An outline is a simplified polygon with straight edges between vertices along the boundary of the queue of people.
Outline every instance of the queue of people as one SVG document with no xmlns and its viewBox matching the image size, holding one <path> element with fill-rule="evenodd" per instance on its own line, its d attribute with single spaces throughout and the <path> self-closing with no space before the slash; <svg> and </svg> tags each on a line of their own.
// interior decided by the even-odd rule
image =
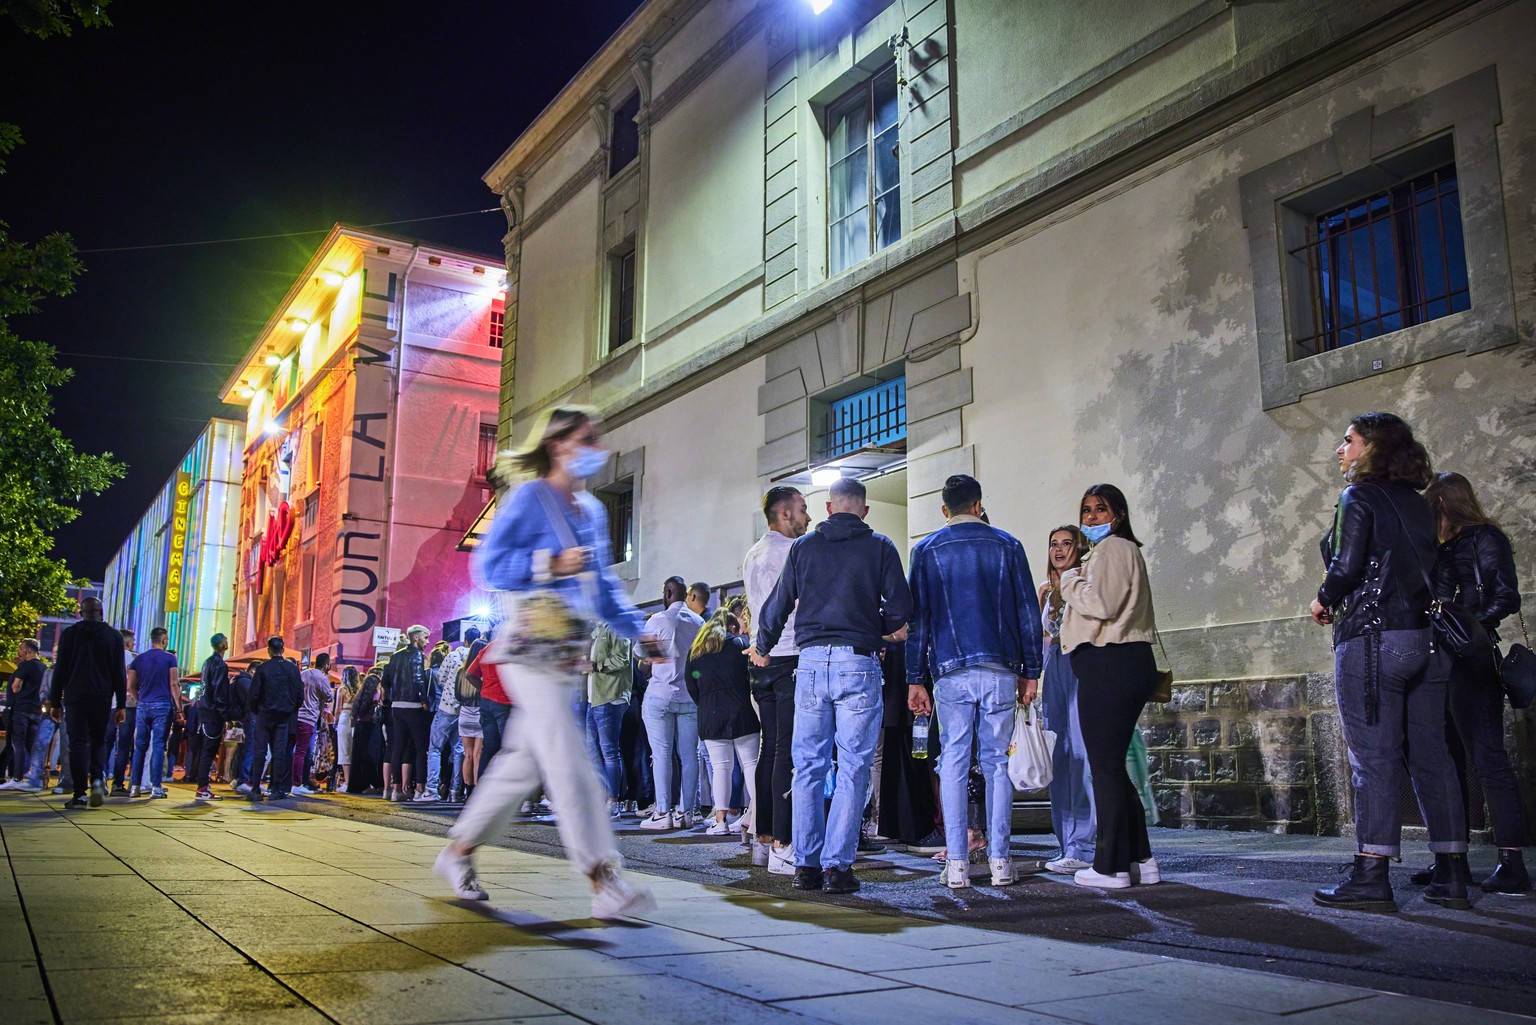
<svg viewBox="0 0 1536 1025">
<path fill-rule="evenodd" d="M 1106 482 L 1085 489 L 1077 520 L 1048 532 L 1044 576 L 1037 588 L 1023 544 L 990 522 L 976 478 L 952 475 L 942 491 L 943 526 L 913 546 L 905 573 L 894 543 L 870 528 L 864 484 L 846 477 L 830 486 L 826 518 L 813 529 L 804 494 L 788 486 L 770 488 L 761 508 L 767 529 L 743 558 L 744 591 L 710 612 L 711 588 L 669 576 L 658 612 L 644 617 L 610 569 L 604 509 L 581 485 L 607 462 L 596 413 L 574 406 L 549 412 L 513 460 L 534 479 L 512 494 L 474 559 L 475 574 L 500 600 L 495 631 L 432 647 L 427 627 L 411 626 L 401 647 L 368 668 L 333 669 L 324 653 L 302 670 L 273 636 L 266 659 L 234 671 L 224 660 L 228 642 L 214 636 L 196 702 L 185 703 L 161 628 L 141 654 L 85 600 L 81 622 L 63 632 L 50 688 L 26 641 L 13 677 L 11 789 L 32 789 L 44 710 L 67 723 L 70 807 L 99 806 L 106 793 L 163 798 L 165 739 L 172 722 L 185 722 L 187 775 L 205 801 L 220 773 L 253 802 L 314 794 L 321 786 L 398 801 L 465 803 L 436 866 L 460 899 L 485 899 L 473 856 L 541 795 L 554 811 L 568 859 L 591 882 L 595 918 L 633 916 L 652 902 L 624 873 L 613 822 L 631 814 L 644 832 L 690 830 L 742 839 L 755 869 L 792 877 L 796 889 L 856 893 L 855 862 L 889 836 L 942 862 L 942 886 L 971 887 L 971 862 L 985 860 L 993 887 L 1015 883 L 1007 748 L 1019 708 L 1038 702 L 1056 738 L 1049 798 L 1059 850 L 1042 868 L 1105 891 L 1161 881 L 1147 826 L 1156 820 L 1137 721 L 1160 684 L 1151 578 L 1125 493 Z M 1491 640 L 1521 604 L 1510 543 L 1460 473 L 1433 474 L 1428 454 L 1399 416 L 1370 412 L 1353 419 L 1336 454 L 1346 483 L 1321 546 L 1325 574 L 1310 615 L 1334 631 L 1336 696 L 1352 774 L 1358 854 L 1344 882 L 1315 892 L 1317 903 L 1340 909 L 1395 910 L 1387 866 L 1400 851 L 1399 781 L 1405 769 L 1428 826 L 1433 863 L 1414 876 L 1430 902 L 1469 907 L 1467 779 L 1475 771 L 1488 799 L 1500 864 L 1480 887 L 1495 894 L 1528 892 L 1523 804 L 1502 736 L 1502 693 L 1490 643 L 1454 655 L 1431 626 L 1442 605 L 1463 608 Z"/>
</svg>

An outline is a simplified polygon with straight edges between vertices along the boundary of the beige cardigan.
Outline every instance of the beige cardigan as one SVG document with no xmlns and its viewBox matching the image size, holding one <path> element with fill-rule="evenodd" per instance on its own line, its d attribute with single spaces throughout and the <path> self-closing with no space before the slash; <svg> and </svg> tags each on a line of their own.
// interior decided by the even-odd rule
<svg viewBox="0 0 1536 1025">
<path fill-rule="evenodd" d="M 1101 645 L 1154 641 L 1155 623 L 1152 597 L 1145 564 L 1138 545 L 1112 534 L 1100 542 L 1086 555 L 1079 568 L 1062 573 L 1060 586 L 1066 605 L 1061 631 L 1061 650 L 1068 652 L 1083 644 Z"/>
</svg>

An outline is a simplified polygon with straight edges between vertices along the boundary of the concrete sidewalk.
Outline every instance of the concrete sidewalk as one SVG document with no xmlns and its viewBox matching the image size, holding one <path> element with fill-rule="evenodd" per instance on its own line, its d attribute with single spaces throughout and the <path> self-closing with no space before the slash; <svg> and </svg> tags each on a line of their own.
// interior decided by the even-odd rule
<svg viewBox="0 0 1536 1025">
<path fill-rule="evenodd" d="M 487 906 L 452 901 L 429 867 L 443 841 L 422 833 L 274 805 L 192 804 L 186 788 L 174 787 L 169 801 L 112 802 L 98 810 L 62 812 L 62 798 L 0 793 L 0 833 L 6 855 L 0 887 L 0 992 L 7 1024 L 133 1021 L 246 1023 L 333 1022 L 393 1025 L 479 1021 L 642 1023 L 868 1022 L 1043 1023 L 1288 1023 L 1531 1022 L 1515 1015 L 1162 957 L 648 876 L 660 908 L 642 922 L 606 926 L 588 919 L 588 886 L 557 859 L 501 848 L 484 848 L 478 860 L 491 900 Z"/>
</svg>

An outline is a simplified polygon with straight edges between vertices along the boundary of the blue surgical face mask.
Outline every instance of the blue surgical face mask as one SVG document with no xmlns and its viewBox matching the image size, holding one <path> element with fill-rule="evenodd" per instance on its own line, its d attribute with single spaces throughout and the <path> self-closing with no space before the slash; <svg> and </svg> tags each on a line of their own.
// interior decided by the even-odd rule
<svg viewBox="0 0 1536 1025">
<path fill-rule="evenodd" d="M 584 480 L 593 476 L 602 470 L 606 465 L 610 455 L 608 450 L 593 446 L 583 446 L 565 460 L 565 470 L 573 479 Z"/>
<path fill-rule="evenodd" d="M 1107 523 L 1093 526 L 1082 526 L 1081 530 L 1085 537 L 1092 543 L 1097 544 L 1112 533 L 1113 529 L 1113 523 Z"/>
</svg>

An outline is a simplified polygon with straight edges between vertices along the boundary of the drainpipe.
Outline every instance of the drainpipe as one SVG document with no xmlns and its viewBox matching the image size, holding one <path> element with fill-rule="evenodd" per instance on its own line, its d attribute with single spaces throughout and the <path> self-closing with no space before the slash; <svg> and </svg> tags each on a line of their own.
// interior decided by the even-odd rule
<svg viewBox="0 0 1536 1025">
<path fill-rule="evenodd" d="M 392 381 L 388 449 L 388 486 L 386 495 L 385 528 L 388 537 L 381 556 L 381 585 L 384 589 L 384 602 L 379 625 L 390 626 L 389 617 L 391 609 L 389 584 L 392 562 L 394 515 L 398 457 L 397 446 L 400 416 L 400 398 L 405 345 L 408 280 L 419 256 L 420 244 L 412 247 L 411 257 L 402 275 L 398 294 L 396 366 Z"/>
</svg>

